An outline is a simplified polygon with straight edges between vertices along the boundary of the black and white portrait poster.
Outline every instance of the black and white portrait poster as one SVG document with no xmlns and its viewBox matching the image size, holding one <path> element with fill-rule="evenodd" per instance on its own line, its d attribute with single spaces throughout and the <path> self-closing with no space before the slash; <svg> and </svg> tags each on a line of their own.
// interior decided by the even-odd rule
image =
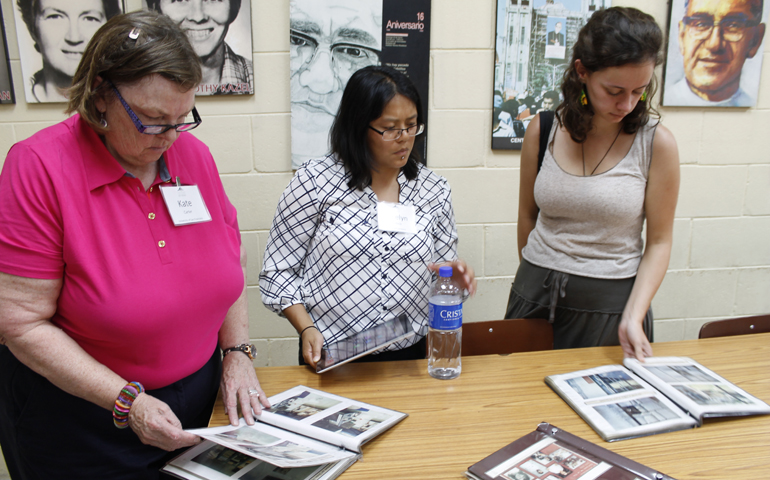
<svg viewBox="0 0 770 480">
<path fill-rule="evenodd" d="M 569 63 L 573 46 L 580 30 L 595 11 L 611 7 L 611 0 L 497 0 L 495 69 L 494 75 L 492 134 L 492 148 L 521 150 L 525 130 L 533 117 L 540 111 L 555 109 L 560 102 L 560 86 L 563 74 Z"/>
<path fill-rule="evenodd" d="M 250 0 L 143 0 L 144 8 L 154 10 L 166 15 L 187 31 L 190 42 L 201 60 L 203 77 L 195 95 L 237 95 L 254 93 L 252 30 Z"/>
<path fill-rule="evenodd" d="M 719 1 L 695 0 L 672 0 L 669 21 L 669 40 L 662 102 L 664 106 L 722 107 L 755 107 L 759 88 L 768 13 L 763 0 L 723 0 Z"/>
<path fill-rule="evenodd" d="M 109 18 L 122 12 L 123 6 L 121 0 L 18 0 L 13 2 L 17 37 L 19 48 L 26 101 L 30 103 L 66 102 L 66 90 L 71 86 L 71 82 L 87 44 L 93 35 Z"/>
<path fill-rule="evenodd" d="M 2 8 L 0 5 L 0 104 L 15 104 L 15 98 L 11 74 L 8 50 L 6 36 L 4 26 L 4 21 Z"/>
<path fill-rule="evenodd" d="M 389 65 L 407 74 L 417 87 L 422 101 L 427 133 L 427 111 L 429 76 L 430 0 L 290 0 L 290 63 L 292 168 L 296 169 L 308 159 L 321 157 L 329 153 L 329 132 L 347 82 L 355 71 L 370 65 Z"/>
</svg>

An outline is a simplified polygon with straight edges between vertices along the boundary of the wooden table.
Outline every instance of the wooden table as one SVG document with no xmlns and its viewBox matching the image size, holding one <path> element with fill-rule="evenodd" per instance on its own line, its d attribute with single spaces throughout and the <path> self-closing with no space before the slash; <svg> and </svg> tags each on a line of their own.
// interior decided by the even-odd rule
<svg viewBox="0 0 770 480">
<path fill-rule="evenodd" d="M 318 376 L 305 367 L 269 367 L 256 369 L 261 384 L 269 396 L 300 384 L 380 406 L 408 413 L 408 418 L 364 446 L 364 457 L 341 476 L 343 480 L 366 479 L 463 479 L 467 467 L 534 429 L 540 421 L 545 421 L 681 480 L 728 479 L 757 479 L 770 477 L 770 415 L 708 420 L 699 428 L 610 443 L 605 442 L 565 403 L 545 385 L 543 378 L 548 375 L 568 372 L 622 361 L 621 347 L 601 347 L 587 349 L 535 352 L 498 356 L 464 357 L 461 377 L 447 382 L 428 377 L 426 360 L 345 365 Z M 653 344 L 656 356 L 689 356 L 766 402 L 770 402 L 770 333 L 743 336 Z M 220 399 L 212 417 L 211 426 L 227 424 Z"/>
</svg>

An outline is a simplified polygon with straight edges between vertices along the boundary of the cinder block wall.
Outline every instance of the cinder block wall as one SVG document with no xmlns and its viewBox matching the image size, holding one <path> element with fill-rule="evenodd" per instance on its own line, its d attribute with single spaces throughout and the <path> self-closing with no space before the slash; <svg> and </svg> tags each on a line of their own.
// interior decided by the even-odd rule
<svg viewBox="0 0 770 480">
<path fill-rule="evenodd" d="M 682 167 L 682 183 L 675 227 L 674 247 L 669 271 L 653 303 L 657 342 L 696 338 L 700 325 L 707 320 L 770 312 L 770 127 L 770 59 L 765 58 L 758 108 L 713 110 L 677 108 L 660 108 L 664 123 L 672 130 L 679 144 Z M 480 286 L 477 296 L 466 304 L 465 321 L 502 319 L 511 281 L 517 269 L 516 228 L 519 172 L 519 153 L 490 150 L 495 0 L 435 0 L 432 5 L 431 94 L 427 102 L 432 130 L 428 147 L 429 166 L 451 182 L 460 239 L 460 254 L 475 268 Z M 290 133 L 288 13 L 289 0 L 252 0 L 255 93 L 252 97 L 200 98 L 196 102 L 205 122 L 194 133 L 209 145 L 218 163 L 224 185 L 236 208 L 249 258 L 248 274 L 251 336 L 259 349 L 258 366 L 297 364 L 296 334 L 288 323 L 262 307 L 257 284 L 262 255 L 278 197 L 290 179 Z M 26 105 L 13 17 L 14 0 L 1 0 L 18 102 L 15 106 L 0 105 L 0 151 L 6 152 L 10 146 L 44 127 L 64 119 L 62 104 Z M 665 29 L 667 22 L 667 1 L 651 0 L 643 4 Z M 140 0 L 127 0 L 129 11 L 141 8 Z M 639 2 L 616 0 L 615 5 L 639 6 Z M 761 54 L 768 56 L 770 41 Z"/>
</svg>

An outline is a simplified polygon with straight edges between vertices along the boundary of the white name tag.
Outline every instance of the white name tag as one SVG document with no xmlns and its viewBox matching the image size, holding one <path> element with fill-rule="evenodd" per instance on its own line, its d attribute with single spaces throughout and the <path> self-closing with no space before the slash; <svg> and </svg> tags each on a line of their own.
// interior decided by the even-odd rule
<svg viewBox="0 0 770 480">
<path fill-rule="evenodd" d="M 416 234 L 417 232 L 415 216 L 415 207 L 412 205 L 406 205 L 387 202 L 378 202 L 378 226 L 381 231 L 389 231 Z"/>
<path fill-rule="evenodd" d="M 199 190 L 197 185 L 187 185 L 183 186 L 171 185 L 162 185 L 160 189 L 170 215 L 175 226 L 180 226 L 211 221 L 212 219 Z"/>
</svg>

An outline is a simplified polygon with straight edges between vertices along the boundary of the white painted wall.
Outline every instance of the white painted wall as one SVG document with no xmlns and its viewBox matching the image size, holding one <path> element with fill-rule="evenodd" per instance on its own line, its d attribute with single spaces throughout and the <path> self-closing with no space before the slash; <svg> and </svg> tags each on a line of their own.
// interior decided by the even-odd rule
<svg viewBox="0 0 770 480">
<path fill-rule="evenodd" d="M 682 183 L 675 227 L 674 247 L 669 271 L 654 302 L 657 342 L 696 338 L 699 327 L 706 320 L 770 312 L 770 61 L 768 54 L 770 42 L 766 42 L 763 75 L 758 108 L 720 110 L 660 108 L 664 122 L 678 139 L 682 166 Z M 516 229 L 519 168 L 519 152 L 490 150 L 495 0 L 434 0 L 432 8 L 431 93 L 426 103 L 430 111 L 431 133 L 428 148 L 429 166 L 451 182 L 460 239 L 460 254 L 475 268 L 480 287 L 477 296 L 466 304 L 465 321 L 494 320 L 503 316 L 510 284 L 517 268 Z M 290 324 L 262 307 L 257 282 L 267 235 L 278 197 L 290 179 L 290 140 L 288 0 L 252 0 L 255 89 L 254 97 L 200 98 L 196 102 L 205 122 L 194 133 L 209 145 L 218 163 L 225 187 L 236 208 L 249 256 L 248 278 L 252 337 L 260 351 L 256 366 L 296 364 L 296 334 Z M 0 151 L 6 152 L 14 142 L 24 139 L 41 128 L 64 119 L 63 105 L 29 105 L 25 104 L 13 16 L 14 0 L 1 0 L 18 101 L 17 106 L 0 105 Z M 643 6 L 664 28 L 667 24 L 667 0 L 649 0 Z M 140 0 L 128 0 L 128 11 L 140 8 Z M 615 5 L 639 6 L 639 2 L 616 0 Z"/>
</svg>

